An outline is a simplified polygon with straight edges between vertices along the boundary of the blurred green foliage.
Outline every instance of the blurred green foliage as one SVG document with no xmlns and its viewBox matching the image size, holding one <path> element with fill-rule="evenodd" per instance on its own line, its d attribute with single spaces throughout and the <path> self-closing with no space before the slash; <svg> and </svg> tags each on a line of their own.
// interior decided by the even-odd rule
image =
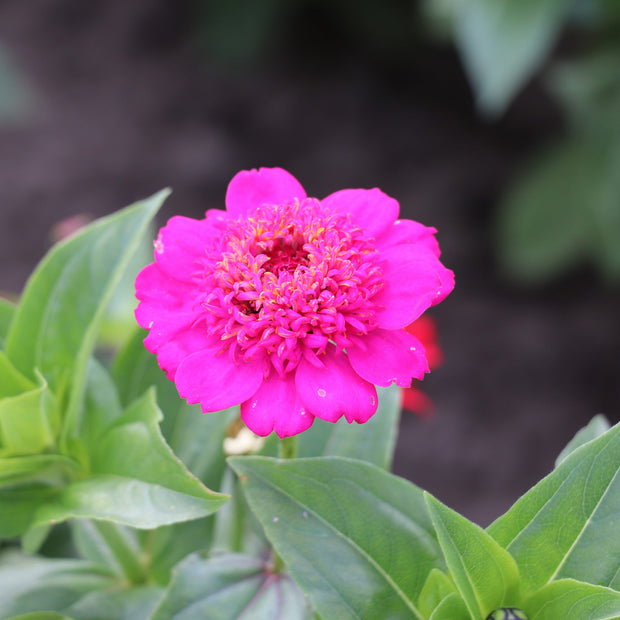
<svg viewBox="0 0 620 620">
<path fill-rule="evenodd" d="M 564 135 L 534 158 L 500 201 L 497 220 L 496 241 L 498 258 L 508 274 L 525 283 L 543 283 L 583 263 L 595 265 L 607 281 L 620 281 L 620 2 L 612 0 L 426 0 L 424 13 L 440 32 L 452 38 L 460 54 L 481 114 L 490 118 L 501 115 L 521 89 L 536 74 L 542 72 L 544 81 L 563 114 L 565 121 Z M 562 32 L 566 38 L 569 51 L 552 53 Z"/>
<path fill-rule="evenodd" d="M 209 52 L 230 65 L 245 64 L 283 50 L 294 38 L 298 48 L 310 49 L 316 58 L 330 58 L 334 45 L 363 57 L 390 63 L 420 62 L 420 36 L 453 44 L 460 56 L 480 114 L 490 122 L 500 117 L 534 76 L 540 76 L 564 116 L 564 135 L 537 153 L 508 189 L 498 204 L 495 237 L 498 259 L 505 273 L 526 284 L 542 284 L 585 263 L 596 266 L 607 281 L 620 281 L 620 2 L 616 0 L 387 0 L 263 0 L 201 0 L 200 32 Z"/>
<path fill-rule="evenodd" d="M 13 123 L 21 121 L 26 117 L 31 110 L 32 99 L 31 94 L 24 77 L 17 69 L 9 56 L 4 49 L 0 47 L 0 123 Z"/>
</svg>

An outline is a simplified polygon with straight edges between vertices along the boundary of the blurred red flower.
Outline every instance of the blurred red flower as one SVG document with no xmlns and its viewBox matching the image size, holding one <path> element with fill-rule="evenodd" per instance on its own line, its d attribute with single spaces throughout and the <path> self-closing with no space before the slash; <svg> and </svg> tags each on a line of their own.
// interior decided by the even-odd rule
<svg viewBox="0 0 620 620">
<path fill-rule="evenodd" d="M 425 348 L 427 359 L 431 370 L 440 366 L 443 361 L 443 353 L 438 343 L 437 326 L 435 320 L 429 316 L 423 315 L 405 328 L 406 331 L 415 337 L 422 343 Z M 414 379 L 410 388 L 404 388 L 401 392 L 401 406 L 403 410 L 412 412 L 423 418 L 427 418 L 432 415 L 433 409 L 433 404 L 429 397 L 417 387 L 418 381 Z"/>
</svg>

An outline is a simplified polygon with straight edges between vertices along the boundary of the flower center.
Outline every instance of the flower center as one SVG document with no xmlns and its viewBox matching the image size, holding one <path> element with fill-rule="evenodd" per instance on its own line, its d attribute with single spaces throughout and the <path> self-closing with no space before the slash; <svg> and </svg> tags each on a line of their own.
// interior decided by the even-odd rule
<svg viewBox="0 0 620 620">
<path fill-rule="evenodd" d="M 374 240 L 351 222 L 350 217 L 327 208 L 314 198 L 281 205 L 262 205 L 245 217 L 229 222 L 222 236 L 206 252 L 202 270 L 197 274 L 203 294 L 200 299 L 201 313 L 210 334 L 222 339 L 222 346 L 237 364 L 267 356 L 280 376 L 296 368 L 303 357 L 318 365 L 330 341 L 340 350 L 357 344 L 359 338 L 377 327 L 375 312 L 378 307 L 373 298 L 384 285 Z"/>
</svg>

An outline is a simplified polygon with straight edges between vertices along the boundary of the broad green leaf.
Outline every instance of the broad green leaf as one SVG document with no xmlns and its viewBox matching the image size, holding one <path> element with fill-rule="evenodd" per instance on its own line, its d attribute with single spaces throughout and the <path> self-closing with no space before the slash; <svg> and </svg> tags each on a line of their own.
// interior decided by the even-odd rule
<svg viewBox="0 0 620 620">
<path fill-rule="evenodd" d="M 262 457 L 235 457 L 228 460 L 240 477 L 249 506 L 261 523 L 268 538 L 298 584 L 312 601 L 321 617 L 345 620 L 349 618 L 422 618 L 415 604 L 428 574 L 432 568 L 445 568 L 421 490 L 405 480 L 392 475 L 369 463 L 338 457 L 328 457 L 283 461 Z"/>
<path fill-rule="evenodd" d="M 13 318 L 15 310 L 15 304 L 0 296 L 0 348 L 3 348 L 5 343 L 5 339 L 10 327 L 11 322 Z"/>
<path fill-rule="evenodd" d="M 23 374 L 35 379 L 35 367 L 41 372 L 61 401 L 69 397 L 65 419 L 64 436 L 68 438 L 75 434 L 78 427 L 88 361 L 96 342 L 97 332 L 107 304 L 135 251 L 145 230 L 169 192 L 165 190 L 148 199 L 95 222 L 65 241 L 53 247 L 29 279 L 7 336 L 6 354 Z"/>
<path fill-rule="evenodd" d="M 10 618 L 16 615 L 37 612 L 64 612 L 67 607 L 89 592 L 108 588 L 114 584 L 112 577 L 100 568 L 89 563 L 79 560 L 49 559 L 26 555 L 15 551 L 6 551 L 0 555 L 0 618 Z"/>
<path fill-rule="evenodd" d="M 100 326 L 98 336 L 98 343 L 103 347 L 116 350 L 136 331 L 135 307 L 139 304 L 135 296 L 135 282 L 137 274 L 144 266 L 153 261 L 153 239 L 157 236 L 151 223 L 141 237 L 137 248 L 126 268 L 107 305 Z"/>
<path fill-rule="evenodd" d="M 616 425 L 604 434 L 575 450 L 549 475 L 517 501 L 510 510 L 489 526 L 488 533 L 514 557 L 519 567 L 524 594 L 531 594 L 551 581 L 563 578 L 571 578 L 620 589 L 620 538 L 617 517 L 620 512 L 620 425 Z"/>
<path fill-rule="evenodd" d="M 41 378 L 41 386 L 18 395 L 0 399 L 0 457 L 4 458 L 16 455 L 31 455 L 54 450 L 60 422 L 57 404 L 54 396 L 48 388 L 45 381 Z"/>
<path fill-rule="evenodd" d="M 428 576 L 420 594 L 418 602 L 418 607 L 423 617 L 430 617 L 441 601 L 451 594 L 457 592 L 454 584 L 448 576 L 438 569 L 432 569 Z"/>
<path fill-rule="evenodd" d="M 474 91 L 477 104 L 482 112 L 492 116 L 502 113 L 516 93 L 544 62 L 555 41 L 570 4 L 569 0 L 470 0 L 456 4 L 455 40 Z"/>
<path fill-rule="evenodd" d="M 530 620 L 620 620 L 620 593 L 614 590 L 569 579 L 563 579 L 544 586 L 526 601 L 523 608 Z"/>
<path fill-rule="evenodd" d="M 152 615 L 151 620 L 193 620 L 197 618 L 218 618 L 229 620 L 245 618 L 256 620 L 309 620 L 311 616 L 304 596 L 290 577 L 283 573 L 274 573 L 269 566 L 259 558 L 238 554 L 224 554 L 205 559 L 195 554 L 185 559 L 174 571 L 173 577 L 164 598 Z"/>
<path fill-rule="evenodd" d="M 564 448 L 556 459 L 555 466 L 559 466 L 574 450 L 594 439 L 600 436 L 610 429 L 610 425 L 607 419 L 604 415 L 600 414 L 593 417 L 591 421 L 584 427 L 577 432 L 573 438 Z"/>
<path fill-rule="evenodd" d="M 400 416 L 400 389 L 396 385 L 386 388 L 378 388 L 379 405 L 376 414 L 365 424 L 348 424 L 344 418 L 334 424 L 315 419 L 313 426 L 299 437 L 299 457 L 340 456 L 368 461 L 387 470 L 390 469 L 395 446 Z"/>
<path fill-rule="evenodd" d="M 30 380 L 17 370 L 7 357 L 3 351 L 0 351 L 0 399 L 18 395 L 36 388 L 36 383 Z"/>
<path fill-rule="evenodd" d="M 430 616 L 430 620 L 471 620 L 472 617 L 469 613 L 466 605 L 462 598 L 457 593 L 453 593 L 446 596 L 438 605 Z"/>
<path fill-rule="evenodd" d="M 447 507 L 430 495 L 426 494 L 427 505 L 449 570 L 456 586 L 473 618 L 485 618 L 495 609 L 507 606 L 514 606 L 519 600 L 519 573 L 514 561 L 506 551 L 481 528 Z"/>
<path fill-rule="evenodd" d="M 166 518 L 159 525 L 208 515 L 218 509 L 226 501 L 227 497 L 209 490 L 185 468 L 166 443 L 159 430 L 158 422 L 161 418 L 161 414 L 154 400 L 153 391 L 149 390 L 143 397 L 135 401 L 119 419 L 100 437 L 98 447 L 92 457 L 92 471 L 98 474 L 118 476 L 125 478 L 128 485 L 147 483 L 155 495 L 165 496 L 169 493 L 176 495 L 183 494 L 187 497 L 182 503 L 187 508 L 192 507 L 185 518 L 180 512 L 175 519 Z M 141 501 L 132 508 L 139 510 Z M 144 509 L 149 510 L 145 504 Z M 130 525 L 134 524 L 121 521 Z"/>
<path fill-rule="evenodd" d="M 0 459 L 0 479 L 13 485 L 0 494 L 3 509 L 0 513 L 0 535 L 18 535 L 30 529 L 64 521 L 71 518 L 85 518 L 111 520 L 119 524 L 148 529 L 206 516 L 218 509 L 228 499 L 224 495 L 210 491 L 184 467 L 167 445 L 159 432 L 158 422 L 161 415 L 154 402 L 151 390 L 139 399 L 101 435 L 92 458 L 88 478 L 71 460 L 55 455 Z"/>
<path fill-rule="evenodd" d="M 100 440 L 106 432 L 123 414 L 123 410 L 116 387 L 107 369 L 94 358 L 90 358 L 87 370 L 86 385 L 84 404 L 84 422 L 81 426 L 79 434 L 79 444 L 83 453 L 82 457 L 85 463 L 89 462 L 98 449 Z"/>
<path fill-rule="evenodd" d="M 152 483 L 123 476 L 105 475 L 94 475 L 88 479 L 73 483 L 63 488 L 46 501 L 44 496 L 41 500 L 30 527 L 36 527 L 52 522 L 57 523 L 72 518 L 102 519 L 138 528 L 149 529 L 178 522 L 202 517 L 213 512 L 224 500 L 213 500 L 208 493 L 202 498 Z"/>
</svg>

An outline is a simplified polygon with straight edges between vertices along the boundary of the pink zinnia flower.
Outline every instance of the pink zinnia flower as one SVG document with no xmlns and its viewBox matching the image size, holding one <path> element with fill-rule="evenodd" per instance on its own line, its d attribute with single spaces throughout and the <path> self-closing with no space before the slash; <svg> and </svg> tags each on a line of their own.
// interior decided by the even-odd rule
<svg viewBox="0 0 620 620">
<path fill-rule="evenodd" d="M 144 268 L 136 280 L 137 322 L 150 331 L 144 343 L 188 403 L 200 403 L 204 412 L 217 411 L 240 403 L 243 422 L 261 437 L 274 431 L 281 437 L 294 435 L 310 428 L 315 417 L 335 423 L 343 414 L 348 422 L 364 423 L 377 411 L 376 385 L 410 386 L 413 378 L 421 378 L 428 368 L 423 345 L 404 329 L 428 308 L 442 300 L 454 287 L 453 273 L 441 265 L 435 230 L 409 220 L 398 220 L 399 203 L 379 190 L 346 189 L 320 200 L 308 197 L 299 182 L 285 170 L 265 168 L 237 173 L 230 183 L 226 197 L 226 211 L 209 210 L 203 220 L 174 216 L 160 232 L 155 245 L 155 262 Z"/>
</svg>

